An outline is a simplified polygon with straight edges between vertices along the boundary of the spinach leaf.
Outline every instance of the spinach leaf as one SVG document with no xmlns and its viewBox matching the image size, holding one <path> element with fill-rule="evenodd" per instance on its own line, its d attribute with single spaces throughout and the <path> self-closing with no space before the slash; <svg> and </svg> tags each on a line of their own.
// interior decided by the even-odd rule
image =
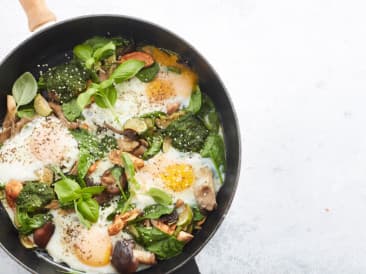
<svg viewBox="0 0 366 274">
<path fill-rule="evenodd" d="M 193 212 L 193 221 L 199 222 L 200 221 L 204 219 L 205 218 L 205 214 L 204 216 L 199 209 L 200 208 L 194 207 L 191 208 Z"/>
<path fill-rule="evenodd" d="M 185 245 L 184 242 L 179 241 L 174 237 L 171 236 L 167 238 L 167 239 L 156 242 L 148 246 L 147 245 L 147 250 L 157 255 L 157 258 L 161 260 L 169 259 L 182 253 L 184 245 Z"/>
<path fill-rule="evenodd" d="M 145 161 L 146 160 L 152 157 L 158 153 L 160 151 L 163 144 L 163 138 L 160 134 L 156 134 L 151 137 L 147 138 L 148 144 L 149 142 L 149 147 L 144 153 L 142 157 Z"/>
<path fill-rule="evenodd" d="M 223 182 L 222 176 L 220 168 L 221 166 L 225 169 L 225 153 L 224 142 L 221 136 L 217 134 L 210 134 L 207 138 L 203 147 L 200 153 L 202 157 L 206 157 L 211 158 L 214 164 L 219 176 L 221 182 Z"/>
<path fill-rule="evenodd" d="M 148 228 L 142 227 L 137 226 L 136 229 L 138 233 L 137 241 L 141 244 L 149 251 L 157 255 L 158 259 L 167 259 L 175 256 L 179 254 L 183 251 L 184 243 L 179 241 L 174 237 L 167 234 L 153 227 Z"/>
<path fill-rule="evenodd" d="M 34 109 L 33 105 L 26 105 L 18 108 L 17 115 L 20 118 L 30 118 L 34 117 L 35 113 L 35 109 Z"/>
<path fill-rule="evenodd" d="M 153 204 L 155 205 L 151 205 L 144 208 L 144 215 L 137 219 L 139 220 L 150 219 L 157 219 L 164 215 L 172 213 L 174 209 L 173 207 L 168 207 L 164 205 L 160 204 Z"/>
<path fill-rule="evenodd" d="M 53 189 L 45 183 L 33 182 L 27 182 L 22 189 L 19 195 L 16 200 L 17 207 L 21 209 L 26 212 L 34 212 L 43 208 L 43 206 L 55 199 L 55 195 Z"/>
<path fill-rule="evenodd" d="M 74 99 L 66 103 L 62 104 L 62 110 L 67 120 L 71 121 L 75 121 L 81 115 L 82 111 L 77 102 L 76 99 Z"/>
<path fill-rule="evenodd" d="M 110 78 L 114 80 L 114 82 L 119 83 L 123 81 L 125 81 L 133 77 L 144 67 L 145 63 L 142 61 L 132 59 L 124 62 L 117 67 L 113 72 Z"/>
<path fill-rule="evenodd" d="M 144 68 L 137 73 L 136 76 L 140 81 L 145 82 L 149 82 L 153 80 L 159 72 L 160 68 L 159 64 L 156 61 L 152 66 L 145 68 Z"/>
<path fill-rule="evenodd" d="M 196 86 L 196 87 L 192 94 L 190 98 L 190 101 L 188 106 L 186 109 L 186 110 L 195 114 L 200 110 L 202 102 L 202 97 L 201 92 L 199 86 Z"/>
<path fill-rule="evenodd" d="M 212 101 L 206 94 L 202 94 L 202 104 L 200 109 L 198 113 L 197 114 L 198 118 L 201 120 L 208 130 L 213 131 L 211 132 L 217 133 L 219 129 L 220 125 L 220 123 L 219 118 L 214 105 Z"/>
<path fill-rule="evenodd" d="M 153 187 L 152 189 L 151 187 L 147 193 L 149 195 L 153 198 L 155 202 L 159 203 L 159 204 L 167 206 L 172 204 L 172 199 L 171 195 L 167 194 L 167 193 L 160 189 L 156 188 Z"/>
<path fill-rule="evenodd" d="M 36 80 L 30 72 L 25 72 L 17 79 L 13 85 L 12 90 L 12 94 L 17 105 L 17 107 L 28 104 L 29 103 L 33 100 L 36 95 L 38 87 Z"/>
<path fill-rule="evenodd" d="M 43 226 L 44 224 L 52 219 L 52 215 L 50 214 L 37 214 L 33 216 L 29 216 L 27 212 L 23 211 L 18 208 L 16 210 L 15 217 L 18 231 L 22 234 L 25 235 L 31 234 L 34 230 L 38 228 Z"/>
</svg>

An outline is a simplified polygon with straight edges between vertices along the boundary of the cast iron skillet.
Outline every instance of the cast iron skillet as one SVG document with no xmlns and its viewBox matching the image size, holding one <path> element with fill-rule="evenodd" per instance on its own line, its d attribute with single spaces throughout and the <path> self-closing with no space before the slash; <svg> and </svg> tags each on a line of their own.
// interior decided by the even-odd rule
<svg viewBox="0 0 366 274">
<path fill-rule="evenodd" d="M 133 38 L 136 42 L 145 42 L 175 51 L 185 58 L 199 75 L 199 83 L 202 91 L 206 92 L 213 100 L 223 123 L 223 130 L 226 148 L 227 167 L 225 181 L 217 196 L 218 208 L 210 214 L 201 231 L 195 234 L 194 239 L 186 245 L 182 254 L 169 260 L 159 262 L 158 264 L 140 273 L 144 274 L 153 273 L 199 273 L 194 257 L 203 247 L 213 235 L 225 217 L 233 198 L 236 188 L 239 175 L 240 163 L 240 140 L 238 124 L 235 113 L 227 92 L 215 71 L 201 55 L 189 44 L 172 33 L 156 25 L 140 20 L 124 16 L 106 15 L 96 15 L 76 18 L 56 24 L 37 33 L 22 43 L 7 56 L 0 65 L 0 118 L 4 117 L 6 109 L 5 95 L 10 92 L 13 83 L 19 75 L 26 71 L 30 71 L 37 76 L 39 71 L 38 64 L 48 64 L 52 66 L 66 61 L 65 54 L 71 54 L 71 50 L 74 46 L 95 35 L 107 35 L 116 36 L 120 35 Z M 17 231 L 13 226 L 2 205 L 0 211 L 0 242 L 2 247 L 21 265 L 31 272 L 44 273 L 57 273 L 61 270 L 66 271 L 63 266 L 53 263 L 51 259 L 43 253 L 26 249 L 20 244 Z M 227 243 L 228 248 L 231 243 Z"/>
</svg>

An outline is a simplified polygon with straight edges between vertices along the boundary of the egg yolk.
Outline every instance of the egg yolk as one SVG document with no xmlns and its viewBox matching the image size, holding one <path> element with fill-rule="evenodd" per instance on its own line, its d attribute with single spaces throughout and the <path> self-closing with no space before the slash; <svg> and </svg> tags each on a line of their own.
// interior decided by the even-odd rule
<svg viewBox="0 0 366 274">
<path fill-rule="evenodd" d="M 90 266 L 102 266 L 106 265 L 110 263 L 110 258 L 112 251 L 112 244 L 109 236 L 106 230 L 93 226 L 88 230 L 86 229 L 82 230 L 78 239 L 77 243 L 75 243 L 74 248 L 75 253 L 79 260 L 83 263 Z"/>
<path fill-rule="evenodd" d="M 193 169 L 191 165 L 183 164 L 174 164 L 166 167 L 163 173 L 160 174 L 161 179 L 162 179 L 166 186 L 176 192 L 178 192 L 182 191 L 186 189 L 192 185 L 195 179 Z"/>
<path fill-rule="evenodd" d="M 147 88 L 147 94 L 151 102 L 159 102 L 172 97 L 175 96 L 175 92 L 173 87 L 171 83 L 168 81 L 160 79 L 156 79 L 149 83 L 149 84 Z"/>
</svg>

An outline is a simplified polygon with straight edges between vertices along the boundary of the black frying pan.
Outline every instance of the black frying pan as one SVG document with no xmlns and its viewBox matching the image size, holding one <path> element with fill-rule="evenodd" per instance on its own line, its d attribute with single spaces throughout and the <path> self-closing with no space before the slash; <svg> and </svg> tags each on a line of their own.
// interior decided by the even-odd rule
<svg viewBox="0 0 366 274">
<path fill-rule="evenodd" d="M 71 54 L 71 50 L 74 46 L 95 35 L 107 35 L 116 36 L 120 35 L 133 38 L 136 42 L 145 42 L 175 51 L 188 61 L 199 76 L 200 88 L 212 98 L 223 122 L 223 129 L 226 148 L 227 168 L 225 181 L 217 196 L 218 208 L 210 214 L 201 231 L 195 234 L 194 239 L 186 245 L 182 254 L 169 260 L 161 261 L 156 265 L 140 273 L 144 274 L 153 273 L 199 273 L 194 257 L 204 246 L 213 235 L 225 217 L 232 201 L 238 181 L 240 165 L 240 140 L 238 124 L 234 110 L 228 94 L 215 71 L 201 55 L 189 44 L 172 33 L 156 25 L 140 20 L 124 16 L 108 15 L 96 15 L 77 18 L 58 23 L 37 33 L 22 43 L 7 56 L 0 65 L 0 117 L 4 117 L 6 110 L 6 94 L 10 92 L 13 83 L 24 71 L 30 71 L 38 76 L 37 64 L 48 64 L 52 66 L 66 61 L 65 53 Z M 46 255 L 39 252 L 25 249 L 19 241 L 17 231 L 13 226 L 2 205 L 0 211 L 0 242 L 2 247 L 21 265 L 31 272 L 52 274 L 66 269 L 56 264 Z"/>
</svg>

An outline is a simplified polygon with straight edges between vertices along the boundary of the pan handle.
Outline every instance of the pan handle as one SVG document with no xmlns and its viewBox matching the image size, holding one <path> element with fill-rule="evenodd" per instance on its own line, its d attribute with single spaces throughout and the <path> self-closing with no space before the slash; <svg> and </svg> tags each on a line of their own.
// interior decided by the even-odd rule
<svg viewBox="0 0 366 274">
<path fill-rule="evenodd" d="M 193 274 L 199 274 L 201 273 L 196 262 L 194 258 L 191 259 L 178 269 L 171 274 L 188 274 L 186 273 Z"/>
<path fill-rule="evenodd" d="M 45 2 L 45 0 L 19 0 L 27 16 L 28 20 L 28 26 L 30 31 L 32 32 L 41 26 L 47 23 L 52 21 L 56 21 L 56 17 L 53 12 L 50 11 L 47 6 Z"/>
</svg>

